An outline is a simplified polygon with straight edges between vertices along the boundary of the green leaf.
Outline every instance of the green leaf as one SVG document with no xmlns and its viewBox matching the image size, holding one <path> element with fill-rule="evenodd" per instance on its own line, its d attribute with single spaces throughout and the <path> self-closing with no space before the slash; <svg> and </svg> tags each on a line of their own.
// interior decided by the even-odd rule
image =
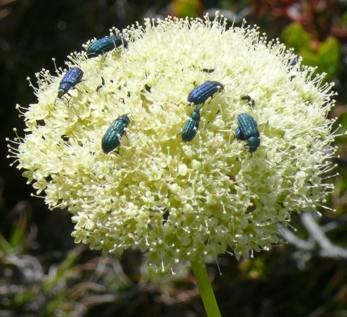
<svg viewBox="0 0 347 317">
<path fill-rule="evenodd" d="M 341 50 L 339 41 L 333 37 L 329 37 L 322 43 L 318 51 L 317 56 L 317 65 L 320 72 L 327 72 L 327 80 L 337 76 L 341 68 Z"/>
<path fill-rule="evenodd" d="M 11 236 L 9 241 L 10 245 L 14 248 L 20 247 L 21 246 L 26 235 L 26 231 L 25 226 L 24 227 L 21 223 L 17 223 Z"/>
<path fill-rule="evenodd" d="M 0 234 L 0 250 L 5 252 L 6 253 L 10 253 L 13 249 L 10 243 Z"/>
<path fill-rule="evenodd" d="M 310 35 L 304 29 L 301 24 L 297 23 L 293 23 L 286 26 L 282 32 L 282 38 L 286 45 L 290 47 L 293 47 L 296 52 L 300 52 L 301 50 L 309 48 L 310 44 Z"/>
<path fill-rule="evenodd" d="M 55 274 L 51 276 L 43 283 L 42 287 L 45 292 L 48 292 L 55 288 L 58 284 L 64 281 L 74 274 L 75 266 L 76 263 L 79 257 L 80 253 L 81 252 L 76 249 L 72 249 L 68 254 L 65 260 L 60 264 L 56 270 Z"/>
<path fill-rule="evenodd" d="M 340 43 L 337 38 L 331 37 L 327 38 L 325 41 L 320 43 L 318 50 L 314 50 L 311 45 L 313 38 L 299 23 L 292 23 L 285 28 L 282 33 L 282 38 L 288 47 L 293 47 L 296 53 L 300 54 L 303 58 L 303 63 L 312 66 L 317 66 L 317 72 L 321 73 L 323 72 L 327 74 L 325 80 L 330 80 L 338 75 L 341 69 L 341 50 Z"/>
</svg>

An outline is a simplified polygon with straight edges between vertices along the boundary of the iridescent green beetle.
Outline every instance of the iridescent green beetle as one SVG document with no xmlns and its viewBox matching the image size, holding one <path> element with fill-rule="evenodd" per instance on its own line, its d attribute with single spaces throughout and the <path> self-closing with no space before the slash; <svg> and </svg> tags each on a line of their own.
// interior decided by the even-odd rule
<svg viewBox="0 0 347 317">
<path fill-rule="evenodd" d="M 105 154 L 106 154 L 117 148 L 120 144 L 120 140 L 121 138 L 125 133 L 126 128 L 130 122 L 130 119 L 127 114 L 119 116 L 116 120 L 113 121 L 111 125 L 107 130 L 102 139 L 102 149 Z"/>
<path fill-rule="evenodd" d="M 100 39 L 98 39 L 94 41 L 88 46 L 87 51 L 87 57 L 90 58 L 96 57 L 122 45 L 126 46 L 126 42 L 120 36 L 116 35 L 111 35 L 113 36 L 107 36 Z"/>
<path fill-rule="evenodd" d="M 83 76 L 83 72 L 80 68 L 76 67 L 71 67 L 65 74 L 62 79 L 59 85 L 58 92 L 58 98 L 60 98 L 67 93 L 71 89 L 81 82 Z"/>
<path fill-rule="evenodd" d="M 198 105 L 204 103 L 207 99 L 211 97 L 216 93 L 224 89 L 224 87 L 220 82 L 214 81 L 207 81 L 202 84 L 198 86 L 191 91 L 188 96 L 188 102 L 191 104 Z"/>
<path fill-rule="evenodd" d="M 236 138 L 238 139 L 247 141 L 249 148 L 249 152 L 255 152 L 259 146 L 260 144 L 260 140 L 259 136 L 260 136 L 257 126 L 257 123 L 254 118 L 250 115 L 246 113 L 242 113 L 237 116 L 238 126 L 235 132 Z"/>
<path fill-rule="evenodd" d="M 189 141 L 193 140 L 193 139 L 195 136 L 199 127 L 200 119 L 201 119 L 200 114 L 200 108 L 198 107 L 196 107 L 193 112 L 192 112 L 190 117 L 185 123 L 181 132 L 182 140 L 186 142 Z"/>
</svg>

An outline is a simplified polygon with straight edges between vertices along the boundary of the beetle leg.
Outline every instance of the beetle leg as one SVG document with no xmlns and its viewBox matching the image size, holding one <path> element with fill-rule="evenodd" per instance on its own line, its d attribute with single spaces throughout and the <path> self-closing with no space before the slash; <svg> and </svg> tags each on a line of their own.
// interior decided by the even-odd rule
<svg viewBox="0 0 347 317">
<path fill-rule="evenodd" d="M 82 93 L 82 91 L 76 87 L 73 88 L 75 89 L 80 93 Z M 86 93 L 89 93 L 88 90 L 85 90 Z"/>
<path fill-rule="evenodd" d="M 66 96 L 62 98 L 66 98 L 65 99 L 67 102 L 68 107 L 70 104 L 71 99 L 72 99 L 72 95 L 69 94 L 69 93 L 65 93 L 71 98 L 68 98 Z"/>
<path fill-rule="evenodd" d="M 101 56 L 100 61 L 100 67 L 101 69 L 106 59 L 107 55 L 108 54 L 103 53 Z"/>
<path fill-rule="evenodd" d="M 210 104 L 213 98 L 213 96 L 212 96 L 208 97 L 207 101 L 208 99 L 207 105 Z"/>
</svg>

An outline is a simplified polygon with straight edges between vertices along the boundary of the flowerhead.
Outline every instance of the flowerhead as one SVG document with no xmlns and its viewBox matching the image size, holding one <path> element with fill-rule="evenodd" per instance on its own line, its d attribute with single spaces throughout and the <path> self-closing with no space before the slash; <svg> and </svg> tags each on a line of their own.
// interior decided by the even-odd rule
<svg viewBox="0 0 347 317">
<path fill-rule="evenodd" d="M 10 145 L 10 150 L 23 174 L 33 186 L 38 196 L 42 193 L 49 208 L 67 208 L 73 215 L 75 241 L 87 244 L 92 248 L 118 254 L 129 248 L 139 249 L 145 254 L 148 267 L 155 272 L 165 272 L 198 258 L 209 259 L 230 250 L 238 257 L 248 257 L 251 251 L 267 250 L 278 241 L 277 224 L 286 224 L 290 219 L 290 213 L 317 209 L 333 187 L 321 177 L 333 168 L 330 159 L 334 154 L 332 123 L 326 116 L 333 104 L 331 86 L 323 83 L 323 75 L 313 77 L 314 69 L 291 63 L 295 56 L 277 41 L 268 42 L 255 28 L 243 27 L 227 28 L 224 19 L 184 19 L 168 18 L 164 20 L 145 20 L 144 26 L 136 24 L 122 31 L 112 30 L 125 40 L 128 44 L 89 60 L 84 50 L 69 56 L 67 66 L 83 69 L 83 80 L 63 98 L 57 98 L 58 87 L 66 70 L 59 69 L 56 76 L 44 70 L 38 75 L 37 102 L 28 106 L 25 112 L 21 111 L 25 121 L 24 137 L 17 138 L 18 146 Z M 217 81 L 224 87 L 201 106 L 199 126 L 192 141 L 182 142 L 181 131 L 195 108 L 186 101 L 193 88 L 207 81 Z M 235 131 L 238 126 L 237 115 L 248 112 L 256 121 L 260 135 L 260 146 L 251 154 L 246 141 L 235 138 Z M 116 152 L 103 153 L 101 141 L 113 121 L 126 113 L 130 119 Z M 245 96 L 250 96 L 256 106 L 251 107 Z"/>
</svg>

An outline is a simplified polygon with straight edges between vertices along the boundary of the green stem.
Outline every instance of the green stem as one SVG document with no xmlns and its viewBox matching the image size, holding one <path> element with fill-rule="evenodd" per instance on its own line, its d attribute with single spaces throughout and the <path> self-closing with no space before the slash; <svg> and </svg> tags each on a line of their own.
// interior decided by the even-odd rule
<svg viewBox="0 0 347 317">
<path fill-rule="evenodd" d="M 204 263 L 200 261 L 196 260 L 196 261 L 191 262 L 191 267 L 194 274 L 198 286 L 199 292 L 201 297 L 208 317 L 221 317 L 221 316 L 215 296 L 211 285 L 209 281 L 206 267 Z"/>
</svg>

